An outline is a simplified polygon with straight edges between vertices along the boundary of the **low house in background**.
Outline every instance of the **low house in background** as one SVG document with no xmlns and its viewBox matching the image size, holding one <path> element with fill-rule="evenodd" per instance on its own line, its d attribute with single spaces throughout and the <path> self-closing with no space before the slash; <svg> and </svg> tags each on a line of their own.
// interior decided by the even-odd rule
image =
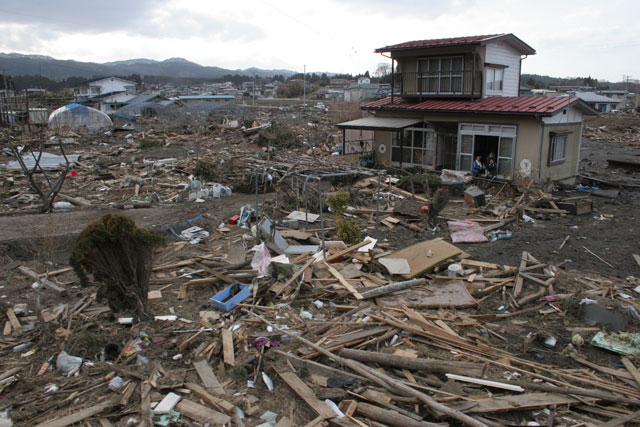
<svg viewBox="0 0 640 427">
<path fill-rule="evenodd" d="M 89 82 L 79 87 L 73 89 L 74 94 L 79 102 L 83 102 L 99 96 L 104 96 L 110 94 L 125 93 L 132 94 L 136 94 L 136 83 L 116 77 L 109 77 Z"/>
<path fill-rule="evenodd" d="M 597 94 L 593 92 L 571 92 L 570 94 L 579 98 L 594 109 L 599 112 L 610 112 L 616 109 L 620 101 L 609 97 Z"/>
<path fill-rule="evenodd" d="M 601 90 L 596 93 L 601 95 L 606 96 L 618 101 L 618 104 L 612 109 L 621 110 L 625 110 L 629 106 L 633 104 L 634 94 L 630 93 L 626 90 Z"/>
<path fill-rule="evenodd" d="M 491 35 L 415 41 L 388 46 L 375 50 L 379 53 L 391 53 L 393 79 L 391 96 L 362 106 L 371 116 L 337 125 L 344 131 L 343 153 L 350 151 L 360 152 L 370 145 L 376 163 L 386 165 L 411 166 L 417 165 L 430 170 L 450 169 L 470 171 L 474 158 L 480 156 L 485 160 L 492 155 L 496 158 L 499 177 L 510 180 L 516 174 L 530 177 L 538 181 L 572 180 L 577 174 L 583 114 L 596 114 L 595 110 L 576 97 L 555 97 L 519 96 L 521 61 L 529 55 L 535 54 L 535 50 L 512 34 Z"/>
<path fill-rule="evenodd" d="M 236 98 L 234 95 L 194 95 L 192 96 L 180 96 L 176 98 L 176 102 L 180 102 L 186 104 L 191 104 L 204 102 L 211 103 L 226 103 L 235 102 Z"/>
<path fill-rule="evenodd" d="M 378 83 L 371 83 L 369 78 L 360 77 L 357 83 L 352 83 L 347 86 L 344 92 L 344 101 L 349 102 L 360 102 L 367 100 L 379 99 L 382 86 Z"/>
</svg>

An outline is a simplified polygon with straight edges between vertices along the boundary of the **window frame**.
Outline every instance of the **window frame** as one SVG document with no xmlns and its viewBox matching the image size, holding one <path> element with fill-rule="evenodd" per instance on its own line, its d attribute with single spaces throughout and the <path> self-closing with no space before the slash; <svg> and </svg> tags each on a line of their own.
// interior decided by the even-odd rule
<svg viewBox="0 0 640 427">
<path fill-rule="evenodd" d="M 548 163 L 549 166 L 559 165 L 565 162 L 566 158 L 567 146 L 569 141 L 568 137 L 571 132 L 550 132 L 549 135 Z M 562 152 L 561 157 L 554 158 L 557 150 L 556 146 L 559 141 L 563 141 Z"/>
<path fill-rule="evenodd" d="M 504 88 L 504 68 L 500 67 L 491 66 L 487 66 L 485 74 L 486 78 L 486 83 L 485 87 L 488 92 L 503 92 Z M 500 80 L 496 80 L 496 74 L 499 70 L 501 76 Z M 499 89 L 494 88 L 499 81 Z"/>
</svg>

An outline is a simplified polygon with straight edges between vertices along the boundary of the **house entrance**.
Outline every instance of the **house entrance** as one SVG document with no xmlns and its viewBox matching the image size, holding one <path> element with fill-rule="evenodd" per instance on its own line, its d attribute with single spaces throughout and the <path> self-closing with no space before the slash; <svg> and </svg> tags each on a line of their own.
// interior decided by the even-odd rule
<svg viewBox="0 0 640 427">
<path fill-rule="evenodd" d="M 497 162 L 497 171 L 498 175 L 504 178 L 511 178 L 513 169 L 513 160 L 515 149 L 515 143 L 517 131 L 517 126 L 510 126 L 486 124 L 477 124 L 459 123 L 458 143 L 457 170 L 471 171 L 472 163 L 476 156 L 480 155 L 485 164 L 488 157 L 492 152 Z"/>
<path fill-rule="evenodd" d="M 479 155 L 482 159 L 483 164 L 487 164 L 489 157 L 494 157 L 492 158 L 497 159 L 498 148 L 499 144 L 499 137 L 490 135 L 475 135 L 474 142 L 474 151 L 473 156 L 474 160 Z"/>
</svg>

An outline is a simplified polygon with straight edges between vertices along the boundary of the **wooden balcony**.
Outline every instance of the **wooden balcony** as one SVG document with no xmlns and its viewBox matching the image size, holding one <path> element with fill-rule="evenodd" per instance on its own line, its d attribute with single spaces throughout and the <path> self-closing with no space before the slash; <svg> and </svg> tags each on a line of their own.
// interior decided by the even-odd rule
<svg viewBox="0 0 640 427">
<path fill-rule="evenodd" d="M 403 97 L 415 97 L 424 98 L 439 97 L 480 98 L 482 95 L 482 71 L 466 70 L 458 71 L 420 72 L 410 72 L 394 73 L 393 91 L 395 95 L 399 95 Z"/>
</svg>

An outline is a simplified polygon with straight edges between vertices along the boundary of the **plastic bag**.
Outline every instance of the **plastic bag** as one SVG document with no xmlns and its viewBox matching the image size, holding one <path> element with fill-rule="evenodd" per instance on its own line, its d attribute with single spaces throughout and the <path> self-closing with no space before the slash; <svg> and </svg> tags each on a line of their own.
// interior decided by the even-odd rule
<svg viewBox="0 0 640 427">
<path fill-rule="evenodd" d="M 72 356 L 68 354 L 64 351 L 59 353 L 56 362 L 56 366 L 62 375 L 69 377 L 69 376 L 73 375 L 80 370 L 83 360 L 81 357 Z"/>
<path fill-rule="evenodd" d="M 271 262 L 271 256 L 269 251 L 265 244 L 261 243 L 260 245 L 256 245 L 251 249 L 255 252 L 251 262 L 251 266 L 253 270 L 257 270 L 259 273 L 259 277 L 263 276 L 266 274 L 268 267 Z"/>
</svg>

